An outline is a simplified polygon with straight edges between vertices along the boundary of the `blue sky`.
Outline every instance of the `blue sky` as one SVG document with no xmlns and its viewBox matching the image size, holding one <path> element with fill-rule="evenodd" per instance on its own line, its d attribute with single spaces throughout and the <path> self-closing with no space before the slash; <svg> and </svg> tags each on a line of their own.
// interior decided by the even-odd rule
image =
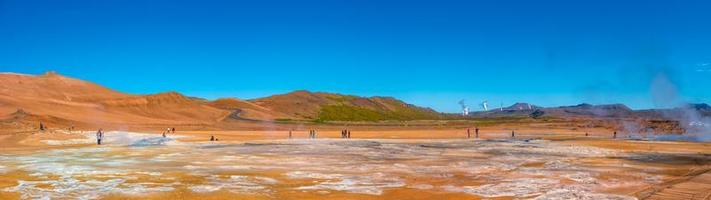
<svg viewBox="0 0 711 200">
<path fill-rule="evenodd" d="M 247 99 L 302 89 L 369 96 L 374 95 L 393 96 L 418 105 L 431 107 L 441 111 L 454 112 L 459 109 L 458 101 L 465 98 L 473 107 L 484 99 L 495 105 L 528 102 L 545 106 L 568 105 L 582 103 L 624 103 L 634 108 L 666 107 L 681 102 L 711 102 L 711 9 L 710 1 L 546 1 L 414 1 L 357 0 L 293 1 L 254 0 L 250 1 L 130 1 L 71 1 L 0 0 L 0 71 L 39 74 L 49 70 L 98 83 L 123 92 L 142 94 L 172 91 L 205 98 L 234 97 Z"/>
</svg>

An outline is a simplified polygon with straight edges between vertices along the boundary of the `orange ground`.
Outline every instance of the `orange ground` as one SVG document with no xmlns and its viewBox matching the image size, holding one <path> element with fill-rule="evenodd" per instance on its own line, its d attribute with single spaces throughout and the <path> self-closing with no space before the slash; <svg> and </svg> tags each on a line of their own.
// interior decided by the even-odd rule
<svg viewBox="0 0 711 200">
<path fill-rule="evenodd" d="M 610 139 L 611 134 L 602 132 L 591 132 L 590 136 L 585 137 L 583 132 L 567 130 L 526 130 L 518 129 L 516 133 L 516 139 L 541 139 L 550 140 L 551 144 L 567 146 L 594 147 L 613 150 L 636 155 L 635 159 L 629 160 L 624 159 L 590 158 L 578 159 L 576 163 L 587 165 L 593 168 L 610 168 L 610 174 L 617 174 L 625 170 L 616 168 L 623 166 L 628 169 L 654 169 L 663 180 L 656 184 L 644 184 L 628 186 L 616 186 L 601 191 L 609 193 L 645 197 L 638 194 L 642 190 L 682 178 L 691 171 L 709 167 L 711 151 L 710 143 L 674 142 L 658 142 Z M 271 189 L 275 192 L 268 196 L 250 194 L 246 195 L 222 190 L 206 193 L 196 193 L 184 188 L 179 188 L 170 192 L 163 192 L 135 195 L 112 194 L 100 197 L 106 199 L 232 199 L 236 198 L 245 199 L 403 199 L 477 199 L 481 197 L 461 192 L 445 192 L 438 190 L 424 192 L 418 189 L 408 188 L 387 189 L 380 195 L 355 194 L 343 191 L 330 191 L 326 194 L 318 193 L 324 190 L 303 192 L 289 188 L 310 185 L 302 180 L 283 179 L 287 171 L 279 170 L 267 170 L 260 172 L 252 172 L 247 175 L 278 178 L 282 183 Z M 0 151 L 4 153 L 19 153 L 23 154 L 42 151 L 49 149 L 71 149 L 79 147 L 93 147 L 93 144 L 59 145 L 49 145 L 42 141 L 53 140 L 68 140 L 81 138 L 77 131 L 70 133 L 58 130 L 43 132 L 15 130 L 0 132 Z M 352 141 L 390 139 L 398 143 L 445 142 L 467 140 L 466 129 L 397 130 L 370 130 L 351 130 Z M 184 142 L 206 143 L 211 135 L 217 137 L 222 144 L 269 143 L 288 139 L 288 131 L 178 131 L 177 135 L 191 136 L 178 139 Z M 401 175 L 407 183 L 420 183 L 428 185 L 452 184 L 475 185 L 487 183 L 477 179 L 466 178 L 455 173 L 454 177 L 421 179 Z M 32 180 L 28 173 L 20 171 L 14 171 L 3 175 L 0 179 L 0 188 L 15 185 L 17 180 Z M 499 129 L 497 130 L 481 130 L 479 140 L 494 139 L 510 139 L 510 129 Z M 180 179 L 183 184 L 203 184 L 206 180 L 192 175 L 176 173 L 169 175 Z M 318 131 L 318 138 L 340 138 L 340 133 L 337 128 L 326 131 Z M 0 191 L 0 199 L 15 199 L 20 197 L 18 193 Z M 296 140 L 307 138 L 307 131 L 292 131 L 292 137 Z M 601 181 L 614 180 L 614 176 L 607 177 L 606 173 L 601 173 L 597 178 Z M 531 162 L 522 166 L 529 167 L 541 167 L 544 163 Z M 476 140 L 472 129 L 470 141 Z M 452 151 L 448 154 L 459 154 L 463 152 Z M 512 197 L 501 197 L 493 199 L 509 199 Z M 162 131 L 151 131 L 157 135 Z M 121 155 L 129 152 L 117 152 Z"/>
</svg>

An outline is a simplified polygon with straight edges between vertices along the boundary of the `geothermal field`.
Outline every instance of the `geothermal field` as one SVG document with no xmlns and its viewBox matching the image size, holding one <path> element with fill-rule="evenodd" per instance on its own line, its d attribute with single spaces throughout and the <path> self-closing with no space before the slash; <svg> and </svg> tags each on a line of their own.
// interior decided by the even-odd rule
<svg viewBox="0 0 711 200">
<path fill-rule="evenodd" d="M 0 200 L 461 200 L 711 200 L 711 0 L 663 1 L 538 0 L 534 1 L 476 0 L 375 0 L 227 0 L 160 0 L 138 1 L 114 0 L 0 0 Z"/>
<path fill-rule="evenodd" d="M 709 199 L 711 174 L 708 167 L 711 150 L 708 143 L 613 139 L 603 136 L 521 134 L 512 139 L 508 134 L 482 134 L 482 138 L 419 139 L 414 138 L 386 139 L 346 139 L 334 137 L 336 133 L 324 133 L 322 138 L 308 139 L 303 132 L 295 133 L 293 138 L 272 139 L 268 137 L 287 136 L 287 132 L 230 132 L 229 135 L 252 135 L 247 139 L 226 138 L 221 141 L 208 141 L 205 132 L 170 134 L 164 138 L 160 134 L 112 131 L 105 133 L 106 138 L 103 145 L 96 145 L 92 132 L 54 133 L 54 137 L 41 136 L 34 140 L 39 148 L 30 149 L 22 148 L 0 153 L 0 199 L 298 199 L 639 199 Z M 398 135 L 408 131 L 371 131 L 367 134 Z"/>
<path fill-rule="evenodd" d="M 210 100 L 185 96 L 176 92 L 143 95 L 125 94 L 99 85 L 50 72 L 42 75 L 0 73 L 0 199 L 501 199 L 711 199 L 711 126 L 711 105 L 693 104 L 661 109 L 634 110 L 622 104 L 597 105 L 585 104 L 555 107 L 542 107 L 524 103 L 469 113 L 465 104 L 463 113 L 443 113 L 390 97 L 369 97 L 321 92 L 299 91 L 248 100 L 229 98 Z M 96 144 L 96 131 L 105 130 L 101 146 Z M 348 130 L 348 138 L 338 131 Z"/>
</svg>

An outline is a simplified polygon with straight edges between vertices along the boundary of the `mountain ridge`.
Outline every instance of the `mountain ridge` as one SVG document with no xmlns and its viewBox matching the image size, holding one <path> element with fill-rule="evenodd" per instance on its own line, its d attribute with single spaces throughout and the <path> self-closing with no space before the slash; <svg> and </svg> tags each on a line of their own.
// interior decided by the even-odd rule
<svg viewBox="0 0 711 200">
<path fill-rule="evenodd" d="M 430 108 L 417 106 L 392 97 L 379 96 L 365 97 L 353 95 L 301 90 L 254 99 L 225 98 L 210 100 L 187 96 L 174 91 L 143 95 L 126 94 L 94 83 L 60 75 L 54 71 L 40 75 L 28 75 L 13 73 L 0 73 L 0 118 L 18 120 L 29 119 L 38 120 L 45 119 L 62 123 L 79 123 L 101 125 L 109 124 L 146 125 L 192 124 L 198 126 L 218 126 L 225 123 L 295 121 L 304 122 L 365 122 L 427 120 L 475 120 L 485 118 L 513 117 L 522 118 L 547 118 L 605 120 L 655 120 L 659 121 L 670 120 L 679 122 L 683 125 L 689 118 L 700 118 L 705 119 L 711 115 L 711 106 L 705 103 L 691 104 L 676 108 L 634 110 L 623 104 L 614 104 L 594 105 L 585 103 L 571 106 L 541 107 L 523 102 L 518 102 L 510 106 L 492 110 L 471 112 L 467 117 L 460 114 L 438 112 Z"/>
</svg>

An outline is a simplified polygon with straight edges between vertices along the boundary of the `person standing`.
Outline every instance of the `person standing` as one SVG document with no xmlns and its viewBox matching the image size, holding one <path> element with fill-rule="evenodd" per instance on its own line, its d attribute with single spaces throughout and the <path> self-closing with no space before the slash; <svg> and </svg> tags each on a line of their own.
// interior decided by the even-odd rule
<svg viewBox="0 0 711 200">
<path fill-rule="evenodd" d="M 467 128 L 467 137 L 468 139 L 472 137 L 469 136 L 471 136 L 470 132 L 470 128 Z"/>
<path fill-rule="evenodd" d="M 101 145 L 102 140 L 104 136 L 103 133 L 103 129 L 100 128 L 97 132 L 96 134 L 97 144 L 97 145 Z"/>
<path fill-rule="evenodd" d="M 478 127 L 475 127 L 475 137 L 478 138 L 479 136 L 479 131 Z"/>
</svg>

